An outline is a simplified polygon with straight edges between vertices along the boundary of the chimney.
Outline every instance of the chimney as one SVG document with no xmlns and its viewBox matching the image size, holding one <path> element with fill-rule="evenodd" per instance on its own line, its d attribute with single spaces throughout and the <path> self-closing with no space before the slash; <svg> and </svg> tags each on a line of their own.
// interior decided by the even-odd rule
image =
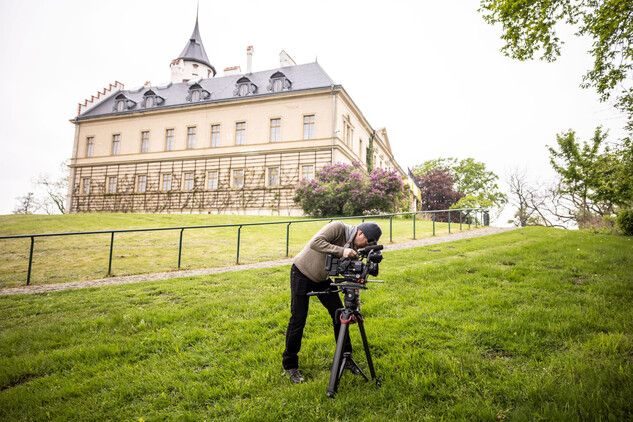
<svg viewBox="0 0 633 422">
<path fill-rule="evenodd" d="M 280 57 L 280 67 L 295 66 L 296 64 L 292 58 L 284 51 L 286 50 L 282 50 L 279 55 Z"/>
<path fill-rule="evenodd" d="M 224 76 L 234 75 L 238 75 L 241 74 L 241 70 L 240 66 L 231 66 L 233 67 L 228 67 L 224 69 Z"/>
<path fill-rule="evenodd" d="M 248 46 L 247 49 L 247 66 L 246 73 L 248 74 L 252 73 L 252 59 L 253 53 L 254 51 L 253 46 Z"/>
</svg>

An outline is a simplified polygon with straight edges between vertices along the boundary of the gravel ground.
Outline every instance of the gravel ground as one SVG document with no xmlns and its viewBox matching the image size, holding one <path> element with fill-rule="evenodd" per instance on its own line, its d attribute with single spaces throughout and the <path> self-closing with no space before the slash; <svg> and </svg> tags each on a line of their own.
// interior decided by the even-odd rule
<svg viewBox="0 0 633 422">
<path fill-rule="evenodd" d="M 136 275 L 131 276 L 111 277 L 100 279 L 51 284 L 34 285 L 0 289 L 0 295 L 44 293 L 54 291 L 95 287 L 169 279 L 174 278 L 196 276 L 246 270 L 250 269 L 275 267 L 292 264 L 292 257 L 279 260 L 217 268 L 208 268 Z M 385 245 L 384 251 L 391 251 L 449 242 L 464 239 L 485 236 L 517 229 L 513 227 L 500 228 L 492 227 L 484 227 L 440 236 Z"/>
</svg>

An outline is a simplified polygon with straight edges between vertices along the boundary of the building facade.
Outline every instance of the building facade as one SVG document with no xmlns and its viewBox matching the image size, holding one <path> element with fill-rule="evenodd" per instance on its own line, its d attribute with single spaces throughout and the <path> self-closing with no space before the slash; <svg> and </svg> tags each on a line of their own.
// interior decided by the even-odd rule
<svg viewBox="0 0 633 422">
<path fill-rule="evenodd" d="M 118 82 L 80 105 L 77 116 L 71 120 L 75 127 L 67 209 L 71 212 L 232 213 L 272 215 L 301 215 L 301 209 L 293 200 L 295 190 L 302 178 L 312 178 L 320 168 L 338 162 L 360 162 L 366 168 L 369 143 L 373 145 L 374 166 L 398 171 L 415 188 L 394 159 L 386 129 L 373 130 L 342 86 L 335 84 L 317 62 L 297 66 L 285 52 L 280 53 L 280 68 L 251 73 L 250 65 L 253 49 L 249 46 L 247 72 L 242 74 L 235 68 L 227 68 L 224 76 L 218 77 L 204 50 L 196 21 L 194 32 L 180 56 L 171 63 L 172 81 L 160 86 L 147 85 L 128 91 Z"/>
</svg>

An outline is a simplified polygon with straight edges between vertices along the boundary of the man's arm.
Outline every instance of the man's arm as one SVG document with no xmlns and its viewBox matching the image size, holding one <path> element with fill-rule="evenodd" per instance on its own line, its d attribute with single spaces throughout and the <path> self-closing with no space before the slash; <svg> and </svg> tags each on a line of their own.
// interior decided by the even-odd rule
<svg viewBox="0 0 633 422">
<path fill-rule="evenodd" d="M 327 225 L 318 233 L 313 238 L 310 243 L 310 248 L 318 252 L 326 254 L 332 254 L 339 258 L 358 257 L 357 253 L 353 249 L 345 248 L 332 243 L 339 239 L 343 239 L 343 244 L 345 241 L 345 227 L 343 223 L 335 222 Z"/>
</svg>

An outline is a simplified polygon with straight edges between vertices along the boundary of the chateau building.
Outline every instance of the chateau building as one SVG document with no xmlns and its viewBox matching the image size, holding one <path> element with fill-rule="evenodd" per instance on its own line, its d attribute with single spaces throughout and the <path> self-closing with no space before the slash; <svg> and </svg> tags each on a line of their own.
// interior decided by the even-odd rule
<svg viewBox="0 0 633 422">
<path fill-rule="evenodd" d="M 154 86 L 148 83 L 139 88 L 127 90 L 118 81 L 79 105 L 78 115 L 70 121 L 75 125 L 67 209 L 71 212 L 173 212 L 302 215 L 301 209 L 293 200 L 295 190 L 302 178 L 314 178 L 315 172 L 329 164 L 360 162 L 366 169 L 368 152 L 373 154 L 374 167 L 396 169 L 415 191 L 415 186 L 394 159 L 386 129 L 374 130 L 342 86 L 335 83 L 317 62 L 298 65 L 282 50 L 279 68 L 255 72 L 251 70 L 252 47 L 247 48 L 247 68 L 244 74 L 239 67 L 226 68 L 223 76 L 218 76 L 205 51 L 196 18 L 195 29 L 180 56 L 171 62 L 171 82 Z"/>
</svg>

